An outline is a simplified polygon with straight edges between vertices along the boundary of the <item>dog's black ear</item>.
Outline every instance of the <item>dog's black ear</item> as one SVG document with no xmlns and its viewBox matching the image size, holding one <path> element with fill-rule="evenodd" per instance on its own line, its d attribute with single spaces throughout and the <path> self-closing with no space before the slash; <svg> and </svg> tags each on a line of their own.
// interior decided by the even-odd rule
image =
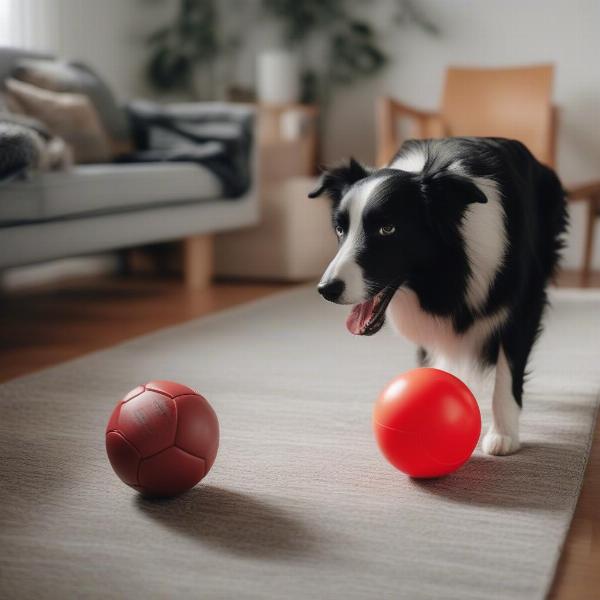
<svg viewBox="0 0 600 600">
<path fill-rule="evenodd" d="M 432 206 L 437 205 L 442 206 L 444 205 L 458 207 L 473 203 L 487 203 L 487 197 L 479 187 L 469 178 L 460 174 L 445 171 L 435 174 L 422 180 L 421 187 L 425 201 Z"/>
<path fill-rule="evenodd" d="M 328 169 L 323 169 L 320 181 L 317 187 L 308 194 L 308 197 L 313 198 L 317 197 L 323 194 L 327 194 L 335 203 L 339 202 L 350 186 L 369 175 L 369 171 L 352 157 L 347 165 L 342 165 Z"/>
</svg>

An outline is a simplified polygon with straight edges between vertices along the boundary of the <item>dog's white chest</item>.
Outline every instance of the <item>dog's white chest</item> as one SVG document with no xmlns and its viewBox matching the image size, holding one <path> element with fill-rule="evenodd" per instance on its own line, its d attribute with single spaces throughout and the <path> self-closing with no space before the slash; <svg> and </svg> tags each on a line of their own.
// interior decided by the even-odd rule
<svg viewBox="0 0 600 600">
<path fill-rule="evenodd" d="M 450 342 L 452 337 L 456 337 L 448 320 L 436 317 L 422 310 L 417 295 L 411 290 L 401 287 L 395 294 L 388 307 L 386 315 L 390 320 L 395 330 L 403 336 L 415 343 L 431 350 L 440 346 L 447 346 Z"/>
<path fill-rule="evenodd" d="M 390 302 L 386 315 L 397 332 L 413 342 L 423 347 L 436 357 L 444 357 L 453 361 L 472 357 L 480 351 L 483 343 L 494 329 L 500 325 L 506 317 L 505 311 L 501 311 L 489 317 L 478 319 L 465 333 L 457 334 L 452 325 L 450 319 L 437 317 L 426 312 L 421 308 L 417 295 L 411 290 L 406 288 L 400 288 Z"/>
</svg>

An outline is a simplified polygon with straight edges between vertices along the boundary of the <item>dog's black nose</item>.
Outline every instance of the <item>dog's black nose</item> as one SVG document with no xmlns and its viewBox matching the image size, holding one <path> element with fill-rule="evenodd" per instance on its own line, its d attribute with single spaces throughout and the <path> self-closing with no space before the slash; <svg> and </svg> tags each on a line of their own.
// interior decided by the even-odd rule
<svg viewBox="0 0 600 600">
<path fill-rule="evenodd" d="M 325 283 L 320 283 L 318 286 L 318 292 L 327 300 L 333 302 L 337 301 L 343 293 L 345 288 L 345 284 L 342 280 L 338 279 L 333 279 Z"/>
</svg>

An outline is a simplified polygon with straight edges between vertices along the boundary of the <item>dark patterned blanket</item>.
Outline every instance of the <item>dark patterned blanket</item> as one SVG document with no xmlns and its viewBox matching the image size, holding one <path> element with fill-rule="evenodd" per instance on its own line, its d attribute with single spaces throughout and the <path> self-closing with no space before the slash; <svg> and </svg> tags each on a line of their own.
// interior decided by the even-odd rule
<svg viewBox="0 0 600 600">
<path fill-rule="evenodd" d="M 221 180 L 224 197 L 235 198 L 244 194 L 250 188 L 252 175 L 252 152 L 254 133 L 254 110 L 249 106 L 220 103 L 196 103 L 161 105 L 146 101 L 134 101 L 128 107 L 135 152 L 118 157 L 118 162 L 161 162 L 166 161 L 195 162 L 211 170 Z"/>
</svg>

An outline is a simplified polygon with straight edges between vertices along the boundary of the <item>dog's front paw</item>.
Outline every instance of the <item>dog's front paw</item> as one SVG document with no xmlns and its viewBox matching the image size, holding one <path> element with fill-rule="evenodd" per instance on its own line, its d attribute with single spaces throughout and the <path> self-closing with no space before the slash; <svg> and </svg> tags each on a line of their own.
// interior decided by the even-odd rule
<svg viewBox="0 0 600 600">
<path fill-rule="evenodd" d="M 511 454 L 519 450 L 520 444 L 518 438 L 519 437 L 502 434 L 494 430 L 490 430 L 484 437 L 482 443 L 482 449 L 486 454 L 499 456 Z"/>
</svg>

